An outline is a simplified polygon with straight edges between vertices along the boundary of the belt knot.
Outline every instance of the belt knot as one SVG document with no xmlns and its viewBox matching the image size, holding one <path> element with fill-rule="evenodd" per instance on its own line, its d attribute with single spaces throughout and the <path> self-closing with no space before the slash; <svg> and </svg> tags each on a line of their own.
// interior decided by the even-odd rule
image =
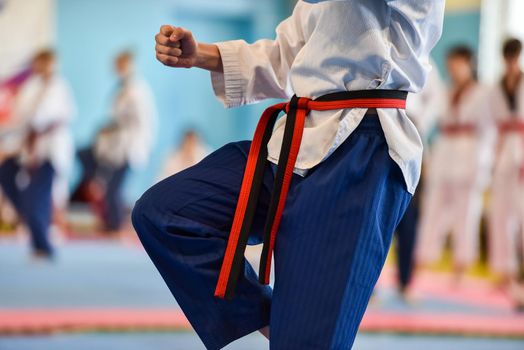
<svg viewBox="0 0 524 350">
<path fill-rule="evenodd" d="M 297 97 L 295 94 L 285 106 L 284 110 L 287 114 L 291 110 L 304 110 L 309 111 L 310 109 L 309 104 L 312 100 L 313 99 L 302 97 Z"/>
</svg>

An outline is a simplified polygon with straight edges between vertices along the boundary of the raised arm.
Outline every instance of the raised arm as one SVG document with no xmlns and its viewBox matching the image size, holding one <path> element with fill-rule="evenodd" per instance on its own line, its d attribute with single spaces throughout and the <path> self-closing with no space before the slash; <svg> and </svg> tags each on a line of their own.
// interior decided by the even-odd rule
<svg viewBox="0 0 524 350">
<path fill-rule="evenodd" d="M 229 41 L 213 44 L 198 43 L 189 30 L 170 26 L 162 26 L 160 32 L 156 37 L 156 48 L 158 60 L 168 66 L 189 68 L 196 67 L 211 71 L 214 90 L 218 98 L 228 107 L 232 107 L 255 102 L 268 98 L 288 98 L 293 93 L 289 81 L 289 71 L 296 56 L 305 43 L 301 25 L 306 10 L 303 5 L 299 2 L 292 16 L 280 23 L 276 30 L 276 38 L 272 40 L 259 40 L 251 45 L 242 40 Z"/>
<path fill-rule="evenodd" d="M 155 38 L 156 42 L 156 56 L 159 61 L 168 66 L 178 68 L 190 68 L 195 67 L 216 72 L 223 72 L 221 56 L 217 45 L 213 44 L 199 43 L 195 40 L 191 31 L 186 29 L 169 25 L 163 25 Z"/>
</svg>

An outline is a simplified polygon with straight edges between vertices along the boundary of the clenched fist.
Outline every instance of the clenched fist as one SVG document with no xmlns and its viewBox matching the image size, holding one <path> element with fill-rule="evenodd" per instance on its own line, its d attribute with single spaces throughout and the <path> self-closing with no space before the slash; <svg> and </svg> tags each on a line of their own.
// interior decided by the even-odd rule
<svg viewBox="0 0 524 350">
<path fill-rule="evenodd" d="M 155 36 L 156 44 L 155 48 L 156 52 L 156 58 L 166 66 L 181 68 L 188 68 L 197 67 L 212 71 L 222 72 L 223 68 L 219 50 L 216 45 L 210 44 L 197 43 L 190 31 L 186 29 L 169 25 L 164 25 L 160 27 L 160 32 Z"/>
<path fill-rule="evenodd" d="M 156 36 L 156 47 L 155 45 L 157 59 L 165 65 L 173 67 L 190 68 L 195 66 L 197 55 L 198 45 L 191 32 L 183 28 L 170 26 L 171 25 L 164 25 L 160 28 L 160 32 Z"/>
</svg>

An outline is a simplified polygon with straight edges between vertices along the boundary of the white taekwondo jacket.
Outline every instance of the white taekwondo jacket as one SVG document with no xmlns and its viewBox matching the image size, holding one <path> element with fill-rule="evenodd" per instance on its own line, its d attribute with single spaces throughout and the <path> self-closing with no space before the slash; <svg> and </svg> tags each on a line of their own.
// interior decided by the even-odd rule
<svg viewBox="0 0 524 350">
<path fill-rule="evenodd" d="M 267 98 L 289 98 L 294 94 L 300 97 L 315 98 L 328 93 L 349 90 L 376 89 L 392 89 L 416 92 L 421 90 L 431 69 L 428 55 L 441 36 L 445 0 L 362 0 L 314 1 L 298 1 L 292 15 L 276 28 L 276 40 L 260 40 L 251 45 L 241 40 L 217 43 L 223 60 L 224 73 L 212 73 L 213 87 L 218 98 L 229 108 L 260 101 Z M 318 164 L 340 146 L 359 124 L 368 110 L 360 108 L 334 111 L 312 111 L 308 116 L 295 171 L 301 175 Z M 422 143 L 417 129 L 403 110 L 377 109 L 389 148 L 389 154 L 402 170 L 408 191 L 413 193 L 419 180 L 422 154 Z M 276 164 L 278 159 L 285 121 L 285 117 L 278 121 L 268 147 L 268 159 Z"/>
</svg>

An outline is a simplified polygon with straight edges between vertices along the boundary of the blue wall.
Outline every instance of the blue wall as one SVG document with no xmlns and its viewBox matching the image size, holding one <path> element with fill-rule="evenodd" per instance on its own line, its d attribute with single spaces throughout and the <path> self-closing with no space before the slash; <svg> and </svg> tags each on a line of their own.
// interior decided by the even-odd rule
<svg viewBox="0 0 524 350">
<path fill-rule="evenodd" d="M 445 76 L 445 58 L 448 50 L 455 45 L 460 44 L 465 44 L 469 46 L 477 53 L 479 46 L 480 24 L 481 17 L 480 10 L 473 10 L 469 11 L 461 11 L 447 12 L 444 21 L 443 36 L 433 51 L 432 55 L 436 62 L 441 73 Z"/>
<path fill-rule="evenodd" d="M 233 110 L 224 110 L 214 97 L 207 72 L 195 70 L 178 70 L 166 68 L 154 59 L 154 37 L 161 24 L 169 23 L 190 28 L 201 41 L 216 41 L 239 38 L 251 40 L 261 37 L 272 37 L 275 26 L 287 13 L 286 5 L 278 0 L 231 0 L 224 2 L 209 0 L 57 0 L 57 47 L 61 60 L 61 70 L 71 83 L 80 112 L 72 127 L 77 145 L 81 147 L 89 144 L 98 128 L 106 122 L 110 102 L 109 97 L 115 85 L 112 67 L 112 61 L 116 53 L 123 49 L 132 49 L 137 55 L 138 71 L 152 85 L 160 117 L 156 148 L 146 169 L 132 175 L 127 187 L 127 196 L 130 202 L 150 185 L 156 176 L 164 158 L 178 140 L 181 133 L 187 126 L 198 127 L 211 147 L 218 147 L 226 142 L 250 137 L 263 106 L 251 106 Z"/>
<path fill-rule="evenodd" d="M 229 141 L 250 138 L 261 110 L 269 103 L 232 110 L 224 110 L 213 95 L 207 72 L 195 70 L 178 70 L 166 68 L 156 61 L 154 55 L 154 37 L 161 24 L 169 23 L 189 27 L 200 41 L 218 41 L 242 37 L 249 41 L 262 37 L 272 37 L 277 23 L 291 11 L 293 0 L 231 0 L 225 1 L 203 0 L 57 0 L 57 48 L 61 57 L 62 72 L 71 82 L 79 108 L 79 114 L 72 127 L 78 147 L 87 145 L 100 125 L 106 121 L 110 94 L 114 88 L 115 80 L 112 70 L 112 61 L 118 50 L 131 49 L 136 52 L 139 72 L 149 81 L 154 91 L 160 118 L 156 149 L 151 157 L 149 166 L 143 171 L 133 174 L 127 187 L 129 201 L 134 200 L 154 180 L 165 157 L 175 144 L 184 128 L 191 126 L 198 127 L 211 147 L 217 147 Z M 445 52 L 454 44 L 466 43 L 477 49 L 479 40 L 480 11 L 447 12 L 443 37 L 432 54 L 443 73 Z"/>
</svg>

